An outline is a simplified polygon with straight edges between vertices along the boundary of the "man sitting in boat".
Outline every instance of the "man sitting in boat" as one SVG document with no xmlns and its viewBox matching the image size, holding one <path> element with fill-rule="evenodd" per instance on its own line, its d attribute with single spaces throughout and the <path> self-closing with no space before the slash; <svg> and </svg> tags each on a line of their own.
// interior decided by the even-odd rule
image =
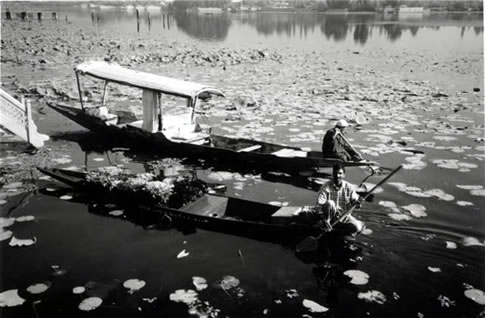
<svg viewBox="0 0 485 318">
<path fill-rule="evenodd" d="M 322 185 L 318 193 L 316 208 L 316 213 L 320 214 L 321 218 L 318 225 L 325 231 L 332 231 L 332 224 L 342 216 L 355 203 L 360 204 L 361 198 L 357 193 L 353 185 L 344 180 L 345 174 L 345 167 L 341 164 L 337 164 L 333 166 L 332 174 L 334 178 L 326 182 Z M 362 231 L 364 227 L 364 223 L 362 221 L 358 220 L 350 214 L 348 214 L 334 226 L 342 227 L 352 233 L 357 233 Z"/>
<path fill-rule="evenodd" d="M 336 124 L 334 128 L 328 130 L 323 138 L 322 149 L 323 156 L 327 158 L 335 158 L 340 159 L 344 161 L 362 161 L 363 159 L 343 136 L 344 130 L 348 125 L 347 121 L 340 119 Z"/>
</svg>

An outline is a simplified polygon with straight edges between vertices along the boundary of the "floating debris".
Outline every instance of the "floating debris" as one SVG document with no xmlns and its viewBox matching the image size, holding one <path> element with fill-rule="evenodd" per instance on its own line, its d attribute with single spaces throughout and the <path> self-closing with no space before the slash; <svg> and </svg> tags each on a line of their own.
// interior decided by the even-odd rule
<svg viewBox="0 0 485 318">
<path fill-rule="evenodd" d="M 452 300 L 447 297 L 448 296 L 439 295 L 438 298 L 442 307 L 450 307 L 455 305 L 455 301 Z"/>
<path fill-rule="evenodd" d="M 181 258 L 185 257 L 189 255 L 189 252 L 185 252 L 187 251 L 185 249 L 181 251 L 177 256 L 177 258 Z"/>
<path fill-rule="evenodd" d="M 294 298 L 299 297 L 299 294 L 297 290 L 295 289 L 290 289 L 285 291 L 286 292 L 286 296 L 291 299 Z"/>
<path fill-rule="evenodd" d="M 97 297 L 90 297 L 85 299 L 79 304 L 78 308 L 83 311 L 89 311 L 94 310 L 99 307 L 102 303 L 103 301 L 101 298 Z"/>
<path fill-rule="evenodd" d="M 466 289 L 464 293 L 466 297 L 474 301 L 480 305 L 485 305 L 485 293 L 481 290 L 473 288 L 469 289 Z"/>
<path fill-rule="evenodd" d="M 398 221 L 408 221 L 412 219 L 410 216 L 404 214 L 394 213 L 389 213 L 388 216 L 392 219 Z"/>
<path fill-rule="evenodd" d="M 303 306 L 309 309 L 311 313 L 312 312 L 319 313 L 323 312 L 327 312 L 329 309 L 311 300 L 304 299 L 303 302 Z"/>
<path fill-rule="evenodd" d="M 441 272 L 441 269 L 437 267 L 428 267 L 428 270 L 435 273 L 440 272 Z"/>
<path fill-rule="evenodd" d="M 22 305 L 25 301 L 25 299 L 21 298 L 18 294 L 18 290 L 16 289 L 11 289 L 13 290 L 8 290 L 1 293 L 0 294 L 0 307 L 12 307 Z"/>
<path fill-rule="evenodd" d="M 123 283 L 123 287 L 127 288 L 129 294 L 133 294 L 134 292 L 139 290 L 145 286 L 146 285 L 145 281 L 137 279 L 129 279 Z"/>
<path fill-rule="evenodd" d="M 64 195 L 60 197 L 60 199 L 65 200 L 71 200 L 73 197 L 69 195 Z"/>
<path fill-rule="evenodd" d="M 453 242 L 447 241 L 446 242 L 446 248 L 451 249 L 455 249 L 457 248 L 457 244 Z"/>
<path fill-rule="evenodd" d="M 206 279 L 201 277 L 195 276 L 193 278 L 192 276 L 194 286 L 195 286 L 197 291 L 200 291 L 206 289 L 208 286 Z"/>
<path fill-rule="evenodd" d="M 35 236 L 33 239 L 18 239 L 14 236 L 10 239 L 9 246 L 14 247 L 19 246 L 17 247 L 29 246 L 35 244 L 37 240 Z"/>
<path fill-rule="evenodd" d="M 370 291 L 363 293 L 362 292 L 358 294 L 358 299 L 362 299 L 367 302 L 374 302 L 380 304 L 384 304 L 386 301 L 387 300 L 384 294 L 383 295 L 380 291 L 374 290 L 370 290 Z"/>
<path fill-rule="evenodd" d="M 369 275 L 366 273 L 362 271 L 356 270 L 348 270 L 343 273 L 343 274 L 351 278 L 351 279 L 350 283 L 356 285 L 363 285 L 367 284 L 369 279 Z"/>
</svg>

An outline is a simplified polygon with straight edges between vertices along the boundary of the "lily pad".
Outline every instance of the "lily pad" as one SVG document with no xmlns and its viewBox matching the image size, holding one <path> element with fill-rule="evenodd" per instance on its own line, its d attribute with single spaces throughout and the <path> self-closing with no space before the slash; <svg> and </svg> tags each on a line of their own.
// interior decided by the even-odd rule
<svg viewBox="0 0 485 318">
<path fill-rule="evenodd" d="M 200 291 L 206 289 L 208 286 L 206 279 L 201 277 L 195 276 L 193 278 L 192 276 L 194 286 L 195 286 L 197 291 Z"/>
<path fill-rule="evenodd" d="M 197 301 L 198 294 L 194 291 L 189 289 L 189 290 L 180 289 L 169 295 L 169 297 L 171 301 L 177 302 L 181 302 L 189 305 Z"/>
<path fill-rule="evenodd" d="M 96 297 L 90 297 L 85 299 L 79 304 L 78 308 L 83 311 L 90 311 L 94 310 L 99 307 L 102 303 L 104 301 L 100 298 Z"/>
<path fill-rule="evenodd" d="M 133 293 L 136 291 L 140 290 L 142 288 L 146 285 L 145 281 L 137 279 L 129 279 L 123 283 L 123 286 L 128 289 L 128 293 L 132 294 Z"/>
<path fill-rule="evenodd" d="M 329 309 L 311 300 L 304 299 L 303 302 L 303 306 L 309 309 L 311 313 L 312 312 L 319 313 L 323 312 L 327 312 Z"/>
<path fill-rule="evenodd" d="M 464 292 L 465 296 L 474 301 L 480 305 L 485 305 L 485 294 L 482 290 L 471 288 L 473 289 L 469 289 Z"/>
<path fill-rule="evenodd" d="M 369 275 L 367 273 L 357 270 L 348 270 L 343 273 L 343 274 L 351 278 L 351 279 L 350 283 L 356 285 L 363 285 L 367 284 L 369 279 Z"/>
<path fill-rule="evenodd" d="M 21 298 L 18 294 L 18 290 L 16 289 L 11 289 L 13 290 L 8 290 L 1 293 L 0 294 L 0 307 L 12 307 L 22 305 L 25 301 L 25 299 Z"/>
<path fill-rule="evenodd" d="M 44 292 L 50 287 L 50 283 L 48 284 L 41 283 L 37 283 L 37 284 L 30 285 L 26 290 L 32 294 L 40 294 Z"/>
<path fill-rule="evenodd" d="M 32 239 L 17 239 L 14 235 L 9 243 L 9 246 L 14 247 L 19 246 L 17 247 L 29 246 L 35 244 L 37 240 L 35 237 Z"/>
</svg>

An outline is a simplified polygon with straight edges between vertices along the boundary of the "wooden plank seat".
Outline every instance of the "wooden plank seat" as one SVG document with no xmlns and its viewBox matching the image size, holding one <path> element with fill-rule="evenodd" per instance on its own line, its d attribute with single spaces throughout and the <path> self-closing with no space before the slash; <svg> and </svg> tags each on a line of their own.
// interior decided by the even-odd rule
<svg viewBox="0 0 485 318">
<path fill-rule="evenodd" d="M 263 146 L 259 145 L 254 145 L 241 149 L 237 150 L 237 152 L 250 152 L 261 148 Z"/>
<path fill-rule="evenodd" d="M 282 207 L 276 211 L 276 212 L 271 215 L 271 222 L 277 224 L 284 224 L 289 222 L 291 218 L 299 214 L 303 209 L 302 207 L 294 206 L 289 206 L 285 207 Z"/>
</svg>

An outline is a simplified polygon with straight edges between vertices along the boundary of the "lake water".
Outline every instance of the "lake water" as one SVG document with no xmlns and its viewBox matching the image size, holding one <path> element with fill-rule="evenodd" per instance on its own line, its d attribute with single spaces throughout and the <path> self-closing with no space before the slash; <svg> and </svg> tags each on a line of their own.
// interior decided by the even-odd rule
<svg viewBox="0 0 485 318">
<path fill-rule="evenodd" d="M 391 168 L 405 162 L 408 166 L 385 185 L 373 202 L 366 203 L 355 215 L 366 222 L 369 231 L 355 239 L 334 245 L 310 255 L 300 255 L 287 245 L 201 230 L 188 234 L 175 229 L 160 230 L 119 217 L 106 217 L 95 213 L 89 199 L 56 182 L 45 180 L 34 181 L 42 191 L 24 197 L 20 204 L 10 197 L 2 207 L 2 217 L 34 216 L 34 221 L 16 222 L 7 228 L 18 238 L 37 238 L 33 246 L 13 248 L 4 240 L 0 244 L 1 268 L 0 292 L 15 289 L 28 301 L 20 306 L 0 309 L 1 317 L 86 316 L 109 317 L 184 317 L 189 315 L 216 317 L 478 317 L 484 316 L 483 292 L 485 288 L 485 220 L 483 144 L 483 95 L 479 106 L 465 103 L 469 112 L 437 114 L 420 110 L 408 117 L 399 109 L 388 113 L 377 105 L 379 124 L 351 134 L 356 144 L 387 146 L 381 139 L 386 134 L 424 152 L 424 158 L 400 151 L 364 151 L 365 156 Z M 435 52 L 439 58 L 449 55 L 459 58 L 475 52 L 483 53 L 483 17 L 475 14 L 443 14 L 388 16 L 363 14 L 331 15 L 304 13 L 271 13 L 192 15 L 166 13 L 158 9 L 141 10 L 141 24 L 137 27 L 135 11 L 82 6 L 46 7 L 34 7 L 46 14 L 55 9 L 62 24 L 66 17 L 74 27 L 106 34 L 111 32 L 127 40 L 193 41 L 202 47 L 294 49 L 321 52 L 343 50 L 374 52 Z M 54 136 L 47 146 L 67 154 L 57 161 L 60 167 L 94 167 L 120 163 L 136 172 L 146 171 L 146 161 L 158 159 L 155 155 L 127 150 L 112 140 L 105 141 L 50 111 L 38 121 L 39 130 Z M 199 168 L 197 175 L 204 180 L 227 183 L 229 195 L 265 202 L 275 201 L 292 205 L 311 205 L 315 200 L 315 183 L 303 176 L 286 176 L 273 173 L 252 173 L 219 166 L 200 168 L 201 163 L 187 168 Z M 224 123 L 228 132 L 239 131 L 261 139 L 318 149 L 322 126 L 310 117 L 301 119 L 297 109 L 279 113 L 278 122 L 294 128 L 297 117 L 299 132 L 279 131 L 277 126 L 269 132 L 240 123 Z M 170 300 L 178 290 L 196 290 L 193 277 L 204 277 L 208 285 L 189 304 Z M 103 299 L 101 306 L 86 314 L 77 307 L 88 295 Z M 363 168 L 348 168 L 347 179 L 358 184 L 368 173 Z M 147 285 L 131 294 L 122 284 L 131 279 L 143 280 Z M 350 283 L 351 269 L 368 275 L 363 284 Z M 310 300 L 328 308 L 326 313 L 311 312 L 305 305 Z M 26 289 L 37 282 L 50 287 L 41 294 L 31 294 Z M 209 119 L 214 125 L 221 122 L 224 114 L 215 112 Z M 4 164 L 13 153 L 3 149 L 0 153 Z M 73 288 L 81 286 L 88 290 L 83 294 L 73 294 Z M 184 250 L 189 253 L 186 257 L 176 257 Z M 235 286 L 224 288 L 226 282 L 233 282 Z M 376 183 L 381 179 L 374 177 L 368 181 Z M 306 130 L 313 135 L 303 137 Z"/>
</svg>

